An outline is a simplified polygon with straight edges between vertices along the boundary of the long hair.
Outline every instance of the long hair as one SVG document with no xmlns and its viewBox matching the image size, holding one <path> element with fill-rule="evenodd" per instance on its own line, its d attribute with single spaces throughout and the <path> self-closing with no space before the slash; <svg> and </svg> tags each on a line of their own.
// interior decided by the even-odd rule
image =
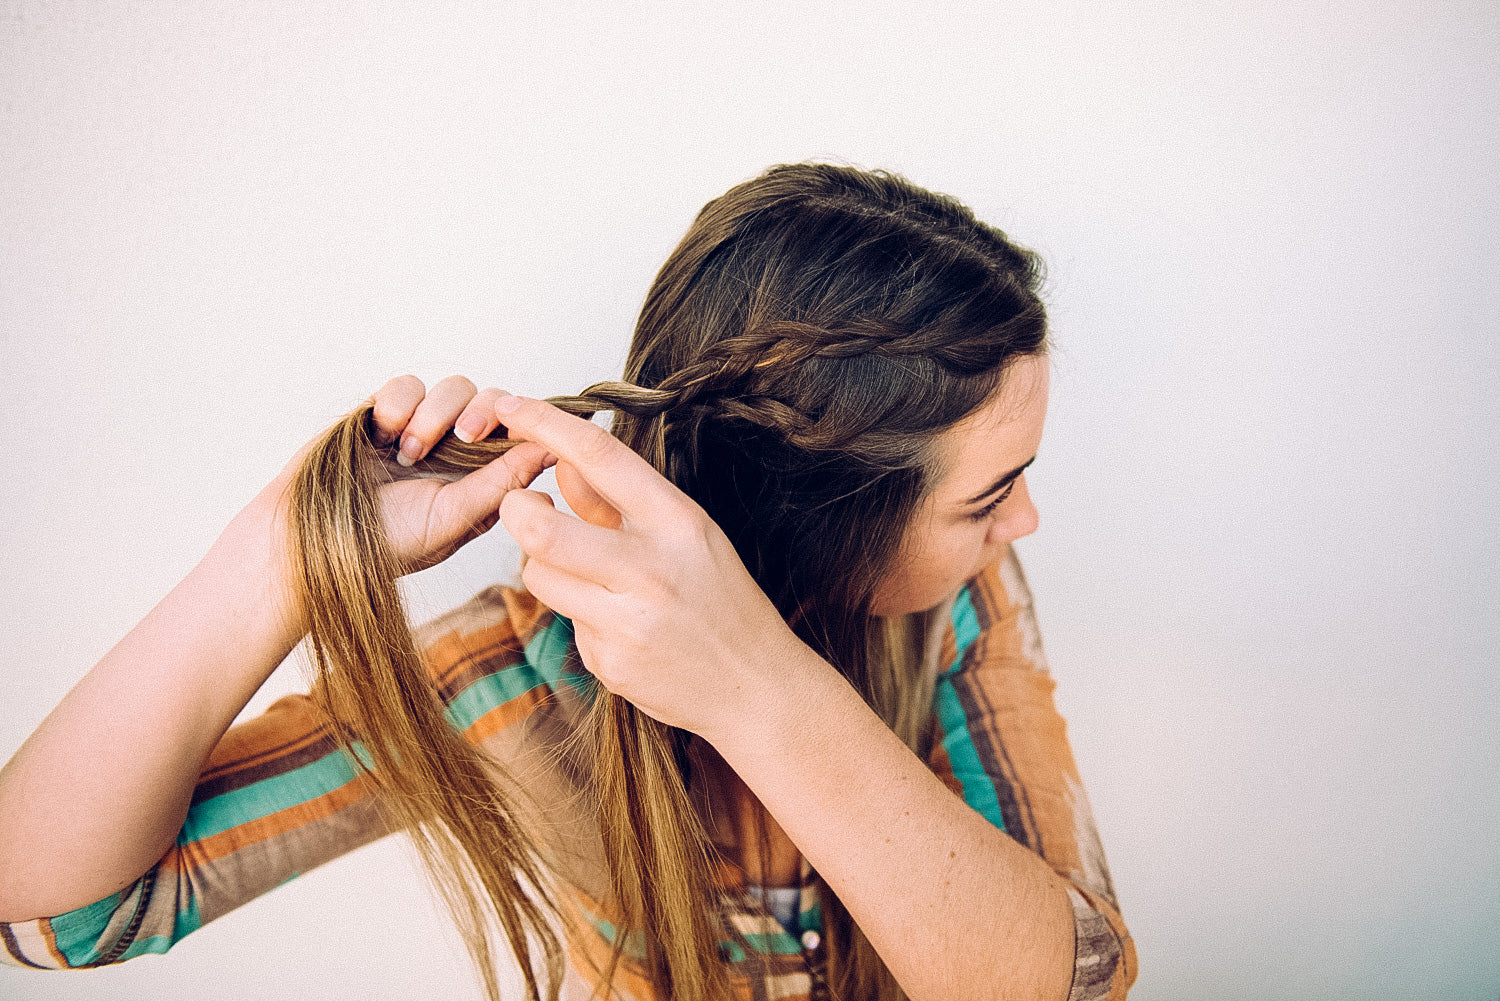
<svg viewBox="0 0 1500 1001">
<path fill-rule="evenodd" d="M 749 571 L 797 634 L 835 667 L 913 750 L 925 755 L 932 701 L 933 615 L 873 616 L 870 605 L 918 505 L 933 486 L 936 438 L 994 397 L 1011 362 L 1046 350 L 1039 260 L 959 203 L 890 174 L 824 164 L 777 166 L 708 203 L 655 277 L 639 317 L 623 379 L 550 401 L 575 415 L 613 411 L 613 433 L 702 506 L 732 541 Z M 563 960 L 554 924 L 560 912 L 543 853 L 519 817 L 515 794 L 495 779 L 482 751 L 467 745 L 448 725 L 401 612 L 394 582 L 399 570 L 380 532 L 376 498 L 386 467 L 370 433 L 368 404 L 331 429 L 304 460 L 292 488 L 294 544 L 322 692 L 350 747 L 369 765 L 441 888 L 492 999 L 499 1000 L 493 968 L 494 938 L 503 936 L 524 973 L 528 997 L 555 996 Z M 610 977 L 628 936 L 639 973 L 676 1001 L 716 1001 L 730 993 L 719 942 L 736 934 L 718 916 L 714 852 L 693 805 L 687 737 L 600 688 L 583 728 L 595 754 L 594 788 L 617 925 Z M 829 982 L 837 998 L 901 999 L 895 981 L 826 883 L 822 889 Z M 423 461 L 433 471 L 476 469 L 510 446 L 504 439 L 464 444 L 449 435 Z"/>
</svg>

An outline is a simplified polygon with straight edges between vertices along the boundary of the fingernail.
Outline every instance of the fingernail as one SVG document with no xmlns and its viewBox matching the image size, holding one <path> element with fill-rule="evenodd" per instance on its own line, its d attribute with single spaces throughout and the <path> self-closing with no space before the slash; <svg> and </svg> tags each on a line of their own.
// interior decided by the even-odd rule
<svg viewBox="0 0 1500 1001">
<path fill-rule="evenodd" d="M 405 468 L 413 465 L 421 451 L 421 442 L 413 436 L 407 436 L 402 439 L 397 458 L 398 463 Z"/>
<path fill-rule="evenodd" d="M 461 441 L 465 443 L 472 443 L 479 437 L 480 433 L 484 430 L 483 425 L 476 422 L 468 422 L 467 424 L 461 423 L 455 426 L 454 431 L 454 435 Z"/>
<path fill-rule="evenodd" d="M 556 465 L 558 461 L 558 457 L 549 452 L 545 456 L 542 462 L 542 468 L 545 469 L 550 468 Z"/>
<path fill-rule="evenodd" d="M 521 405 L 521 399 L 512 395 L 507 394 L 499 397 L 495 404 L 495 409 L 498 413 L 507 414 L 516 411 Z"/>
</svg>

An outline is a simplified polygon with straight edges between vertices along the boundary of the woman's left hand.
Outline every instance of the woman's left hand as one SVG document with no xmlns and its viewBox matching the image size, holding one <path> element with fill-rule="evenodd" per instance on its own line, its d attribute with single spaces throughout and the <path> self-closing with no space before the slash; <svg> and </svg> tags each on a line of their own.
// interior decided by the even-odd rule
<svg viewBox="0 0 1500 1001">
<path fill-rule="evenodd" d="M 603 428 L 537 400 L 504 396 L 495 409 L 510 438 L 536 441 L 556 456 L 559 488 L 581 520 L 556 510 L 549 495 L 533 490 L 510 490 L 499 507 L 500 519 L 529 558 L 521 575 L 526 587 L 545 605 L 572 620 L 578 649 L 587 668 L 604 686 L 659 721 L 688 730 L 715 744 L 742 731 L 746 723 L 791 705 L 795 677 L 816 655 L 796 637 L 745 567 L 726 536 L 699 505 Z"/>
</svg>

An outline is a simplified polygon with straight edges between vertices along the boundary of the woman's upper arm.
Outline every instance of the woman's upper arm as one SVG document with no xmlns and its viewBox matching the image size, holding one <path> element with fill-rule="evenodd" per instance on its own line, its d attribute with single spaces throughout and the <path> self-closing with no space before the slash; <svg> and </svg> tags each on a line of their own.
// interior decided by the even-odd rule
<svg viewBox="0 0 1500 1001">
<path fill-rule="evenodd" d="M 1071 1001 L 1122 998 L 1136 976 L 1136 952 L 1121 915 L 1089 804 L 1052 694 L 1055 685 L 1046 667 L 1029 591 L 1013 549 L 963 589 L 953 607 L 951 639 L 935 690 L 936 732 L 929 764 L 976 811 L 1046 860 L 1053 869 L 1069 881 L 1075 919 L 1076 959 Z"/>
</svg>

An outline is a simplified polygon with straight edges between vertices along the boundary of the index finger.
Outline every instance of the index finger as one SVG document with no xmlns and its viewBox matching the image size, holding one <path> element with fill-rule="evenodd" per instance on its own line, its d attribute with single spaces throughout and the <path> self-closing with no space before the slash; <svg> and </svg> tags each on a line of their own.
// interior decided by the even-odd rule
<svg viewBox="0 0 1500 1001">
<path fill-rule="evenodd" d="M 677 517 L 676 508 L 687 497 L 636 453 L 596 424 L 567 413 L 543 401 L 523 397 L 503 396 L 495 404 L 496 413 L 511 438 L 535 441 L 576 469 L 591 487 L 628 520 L 647 522 Z"/>
</svg>

